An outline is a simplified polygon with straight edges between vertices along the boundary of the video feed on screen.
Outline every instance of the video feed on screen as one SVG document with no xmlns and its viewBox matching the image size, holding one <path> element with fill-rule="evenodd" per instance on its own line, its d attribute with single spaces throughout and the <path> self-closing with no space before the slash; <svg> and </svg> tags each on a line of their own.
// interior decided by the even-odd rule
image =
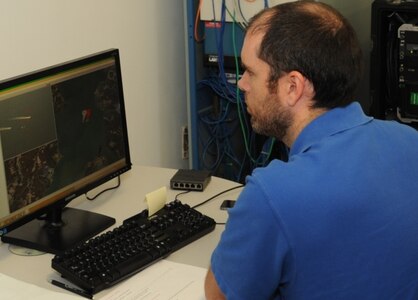
<svg viewBox="0 0 418 300">
<path fill-rule="evenodd" d="M 76 182 L 85 180 L 88 176 L 125 158 L 117 78 L 114 65 L 110 63 L 97 67 L 82 74 L 61 76 L 23 93 L 17 93 L 0 100 L 0 139 L 4 165 L 4 177 L 6 183 L 7 199 L 0 199 L 3 203 L 0 207 L 0 217 L 15 211 Z"/>
</svg>

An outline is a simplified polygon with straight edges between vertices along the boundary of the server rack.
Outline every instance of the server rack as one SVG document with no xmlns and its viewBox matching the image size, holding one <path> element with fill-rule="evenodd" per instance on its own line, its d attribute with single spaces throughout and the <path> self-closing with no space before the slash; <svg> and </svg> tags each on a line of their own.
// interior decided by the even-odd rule
<svg viewBox="0 0 418 300">
<path fill-rule="evenodd" d="M 401 1 L 375 0 L 372 4 L 371 35 L 373 46 L 371 54 L 370 84 L 371 90 L 371 105 L 370 114 L 377 118 L 400 121 L 416 128 L 418 123 L 418 1 Z"/>
<path fill-rule="evenodd" d="M 196 0 L 185 0 L 184 5 L 186 10 L 187 56 L 188 89 L 189 141 L 190 148 L 189 155 L 191 169 L 208 170 L 214 175 L 233 180 L 243 182 L 248 174 L 256 167 L 265 165 L 273 158 L 287 160 L 287 148 L 280 142 L 268 137 L 258 135 L 252 132 L 249 117 L 246 113 L 245 103 L 243 94 L 237 89 L 236 83 L 242 73 L 239 56 L 244 36 L 244 30 L 232 22 L 224 23 L 197 20 L 198 7 L 200 2 Z M 221 47 L 223 55 L 217 55 L 220 49 Z M 205 37 L 204 41 L 199 41 L 199 37 Z"/>
</svg>

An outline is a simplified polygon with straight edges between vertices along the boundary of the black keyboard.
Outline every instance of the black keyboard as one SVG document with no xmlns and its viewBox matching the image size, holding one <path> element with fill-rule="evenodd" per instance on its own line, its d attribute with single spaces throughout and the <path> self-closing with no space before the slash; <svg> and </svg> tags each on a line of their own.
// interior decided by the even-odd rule
<svg viewBox="0 0 418 300">
<path fill-rule="evenodd" d="M 52 268 L 59 272 L 62 276 L 88 293 L 93 294 L 105 289 L 138 272 L 210 232 L 215 228 L 215 221 L 187 205 L 176 200 L 165 205 L 165 207 L 156 214 L 148 218 L 148 211 L 145 210 L 138 214 L 125 220 L 122 225 L 110 231 L 101 234 L 56 256 L 52 260 Z"/>
</svg>

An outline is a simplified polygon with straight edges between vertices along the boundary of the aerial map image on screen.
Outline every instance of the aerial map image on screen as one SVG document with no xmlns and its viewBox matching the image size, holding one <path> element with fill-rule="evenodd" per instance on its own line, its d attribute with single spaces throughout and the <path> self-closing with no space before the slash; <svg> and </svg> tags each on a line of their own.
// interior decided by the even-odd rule
<svg viewBox="0 0 418 300">
<path fill-rule="evenodd" d="M 48 86 L 53 104 L 53 119 L 56 126 L 51 126 L 50 122 L 45 123 L 48 127 L 43 130 L 49 133 L 48 139 L 45 143 L 45 133 L 39 133 L 39 142 L 36 146 L 9 157 L 4 157 L 10 212 L 32 203 L 50 193 L 55 191 L 123 158 L 124 152 L 118 89 L 118 84 L 114 67 L 107 67 Z M 28 115 L 32 118 L 27 119 L 26 128 L 31 128 L 31 122 L 39 121 L 35 115 Z M 7 142 L 2 138 L 2 143 Z M 54 134 L 50 134 L 51 128 Z"/>
</svg>

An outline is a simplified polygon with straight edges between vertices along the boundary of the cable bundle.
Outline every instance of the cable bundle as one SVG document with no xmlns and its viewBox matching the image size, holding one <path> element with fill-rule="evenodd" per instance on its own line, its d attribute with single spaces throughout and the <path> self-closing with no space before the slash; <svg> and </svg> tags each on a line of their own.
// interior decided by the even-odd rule
<svg viewBox="0 0 418 300">
<path fill-rule="evenodd" d="M 242 30 L 248 25 L 241 9 L 241 1 L 234 1 L 235 6 L 232 12 L 226 7 L 225 0 L 222 0 L 220 19 L 215 38 L 218 59 L 217 70 L 212 70 L 212 73 L 196 84 L 199 94 L 212 94 L 211 107 L 199 111 L 198 115 L 200 123 L 199 132 L 200 168 L 211 170 L 213 174 L 242 182 L 247 174 L 251 172 L 255 167 L 266 165 L 270 160 L 275 142 L 274 138 L 268 138 L 257 135 L 253 132 L 249 123 L 243 94 L 239 89 L 237 85 L 240 75 L 239 57 L 236 40 L 236 30 Z M 226 22 L 226 12 L 232 18 L 232 36 L 225 38 L 231 38 L 234 52 L 235 69 L 233 74 L 226 72 L 224 65 L 224 38 Z M 244 22 L 238 22 L 234 14 L 237 9 Z M 216 21 L 216 17 L 214 1 L 212 0 L 213 20 Z M 199 11 L 202 4 L 200 0 Z M 201 14 L 198 10 L 197 17 Z M 199 42 L 204 39 L 195 40 Z M 264 1 L 266 7 L 268 3 Z M 194 25 L 197 26 L 197 20 Z M 254 0 L 246 2 L 254 2 Z"/>
</svg>

